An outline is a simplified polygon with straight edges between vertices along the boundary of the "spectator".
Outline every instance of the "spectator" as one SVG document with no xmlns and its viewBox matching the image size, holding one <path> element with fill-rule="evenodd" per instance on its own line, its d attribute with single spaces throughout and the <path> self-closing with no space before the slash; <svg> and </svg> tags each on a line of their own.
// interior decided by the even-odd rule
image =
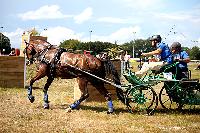
<svg viewBox="0 0 200 133">
<path fill-rule="evenodd" d="M 129 56 L 127 51 L 125 51 L 124 59 L 125 63 L 125 70 L 128 70 L 130 67 L 129 61 L 130 57 L 130 54 Z"/>
<path fill-rule="evenodd" d="M 10 53 L 9 56 L 16 56 L 15 49 L 16 48 L 12 48 Z"/>
</svg>

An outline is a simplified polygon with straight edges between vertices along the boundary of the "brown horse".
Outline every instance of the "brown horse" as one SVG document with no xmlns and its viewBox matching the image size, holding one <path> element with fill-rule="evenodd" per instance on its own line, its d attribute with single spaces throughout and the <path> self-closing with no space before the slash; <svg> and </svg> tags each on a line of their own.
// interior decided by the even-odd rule
<svg viewBox="0 0 200 133">
<path fill-rule="evenodd" d="M 64 49 L 56 47 L 45 41 L 39 40 L 35 40 L 28 43 L 26 41 L 26 47 L 24 51 L 26 55 L 28 60 L 32 63 L 36 60 L 40 63 L 39 64 L 36 76 L 30 80 L 30 85 L 28 89 L 28 98 L 32 104 L 34 101 L 34 97 L 32 94 L 32 86 L 35 81 L 47 76 L 48 78 L 43 90 L 44 94 L 44 108 L 47 109 L 49 108 L 48 93 L 48 89 L 55 77 L 60 77 L 66 79 L 77 78 L 78 85 L 81 91 L 81 98 L 69 106 L 69 109 L 76 109 L 80 103 L 84 100 L 89 97 L 87 87 L 87 83 L 90 82 L 100 93 L 100 94 L 104 96 L 108 103 L 108 113 L 113 113 L 113 106 L 110 94 L 104 86 L 104 82 L 94 77 L 87 74 L 88 73 L 99 77 L 105 80 L 106 72 L 110 72 L 113 76 L 113 79 L 116 84 L 120 85 L 119 77 L 111 62 L 108 60 L 102 60 L 95 57 L 91 55 L 77 54 L 71 53 L 64 51 Z M 124 100 L 121 90 L 116 88 L 119 99 Z"/>
</svg>

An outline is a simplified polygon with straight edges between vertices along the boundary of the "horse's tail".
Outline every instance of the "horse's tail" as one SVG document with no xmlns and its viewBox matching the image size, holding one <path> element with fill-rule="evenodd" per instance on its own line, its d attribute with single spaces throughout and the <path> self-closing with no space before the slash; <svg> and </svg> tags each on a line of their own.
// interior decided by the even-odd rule
<svg viewBox="0 0 200 133">
<path fill-rule="evenodd" d="M 112 60 L 106 59 L 108 60 L 104 60 L 104 65 L 106 73 L 107 74 L 111 74 L 114 82 L 116 85 L 121 85 L 120 79 L 119 75 L 112 62 L 110 61 Z M 116 90 L 117 96 L 119 99 L 120 100 L 124 103 L 125 103 L 125 98 L 124 97 L 123 90 L 117 87 L 116 86 Z"/>
</svg>

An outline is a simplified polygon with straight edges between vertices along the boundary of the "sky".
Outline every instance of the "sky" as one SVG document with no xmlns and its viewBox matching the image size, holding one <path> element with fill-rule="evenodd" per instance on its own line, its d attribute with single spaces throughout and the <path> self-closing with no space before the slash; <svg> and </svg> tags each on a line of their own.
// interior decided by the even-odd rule
<svg viewBox="0 0 200 133">
<path fill-rule="evenodd" d="M 170 46 L 174 41 L 178 41 L 185 47 L 200 46 L 200 0 L 1 0 L 0 5 L 0 31 L 10 39 L 11 43 L 11 47 L 19 48 L 22 40 L 21 37 L 24 31 L 30 30 L 34 28 L 42 35 L 48 37 L 48 41 L 54 45 L 58 45 L 65 40 L 70 39 L 77 39 L 83 42 L 94 41 L 100 41 L 121 44 L 136 39 L 146 39 L 153 35 L 159 34 L 162 38 L 162 40 Z"/>
</svg>

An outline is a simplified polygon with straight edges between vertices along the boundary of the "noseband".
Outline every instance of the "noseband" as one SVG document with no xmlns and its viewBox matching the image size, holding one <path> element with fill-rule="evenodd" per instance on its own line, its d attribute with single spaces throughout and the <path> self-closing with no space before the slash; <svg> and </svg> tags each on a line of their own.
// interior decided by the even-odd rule
<svg viewBox="0 0 200 133">
<path fill-rule="evenodd" d="M 28 61 L 32 64 L 34 61 L 34 56 L 36 53 L 35 49 L 33 49 L 35 47 L 33 45 L 25 41 L 26 45 L 26 48 L 24 50 L 24 54 L 26 54 Z M 28 50 L 30 51 L 31 58 L 28 57 L 27 49 Z M 32 48 L 31 50 L 30 48 L 31 46 Z"/>
</svg>

